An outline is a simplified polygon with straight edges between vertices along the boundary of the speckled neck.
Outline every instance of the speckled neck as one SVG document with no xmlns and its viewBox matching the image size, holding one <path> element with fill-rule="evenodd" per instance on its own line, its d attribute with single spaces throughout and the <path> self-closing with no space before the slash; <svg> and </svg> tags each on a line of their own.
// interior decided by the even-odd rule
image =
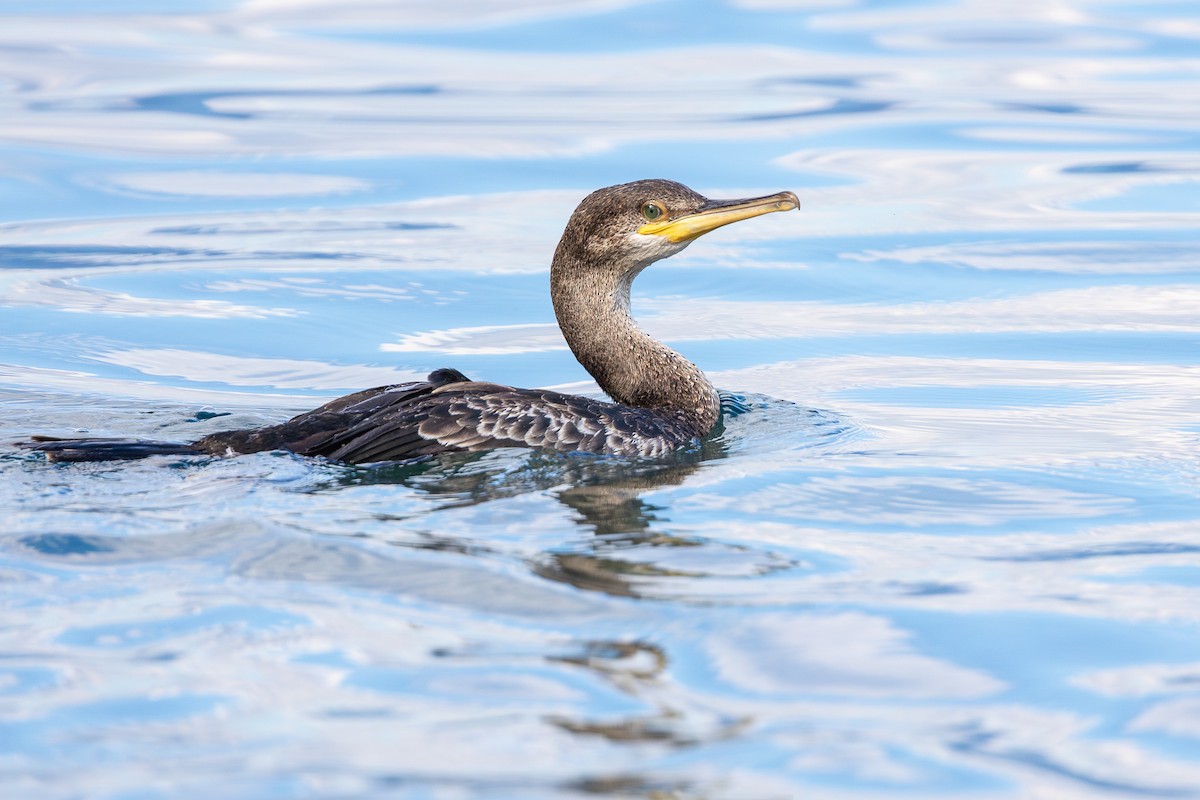
<svg viewBox="0 0 1200 800">
<path fill-rule="evenodd" d="M 584 263 L 569 245 L 560 244 L 551 269 L 551 295 L 559 325 L 573 354 L 607 394 L 616 402 L 649 409 L 679 419 L 695 429 L 697 435 L 704 435 L 714 427 L 720 415 L 720 401 L 715 389 L 698 367 L 670 348 L 649 336 L 636 325 L 630 313 L 630 292 L 633 280 L 650 262 L 629 265 Z"/>
</svg>

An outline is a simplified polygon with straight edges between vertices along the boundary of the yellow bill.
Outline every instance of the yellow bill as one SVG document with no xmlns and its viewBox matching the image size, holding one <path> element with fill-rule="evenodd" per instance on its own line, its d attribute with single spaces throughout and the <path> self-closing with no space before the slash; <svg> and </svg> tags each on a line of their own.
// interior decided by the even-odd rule
<svg viewBox="0 0 1200 800">
<path fill-rule="evenodd" d="M 793 192 L 786 191 L 763 197 L 744 200 L 722 201 L 711 201 L 696 212 L 646 223 L 637 229 L 640 234 L 664 236 L 672 242 L 690 241 L 712 230 L 731 223 L 774 212 L 798 209 L 800 205 L 798 198 Z"/>
</svg>

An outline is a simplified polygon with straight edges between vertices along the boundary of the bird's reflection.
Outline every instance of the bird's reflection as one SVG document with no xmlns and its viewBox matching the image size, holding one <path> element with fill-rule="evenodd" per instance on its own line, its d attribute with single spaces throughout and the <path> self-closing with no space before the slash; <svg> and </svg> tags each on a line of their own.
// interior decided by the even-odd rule
<svg viewBox="0 0 1200 800">
<path fill-rule="evenodd" d="M 668 679 L 671 657 L 661 646 L 643 641 L 618 641 L 597 640 L 580 643 L 581 651 L 550 657 L 551 661 L 572 665 L 589 670 L 618 690 L 650 706 L 651 711 L 620 717 L 606 716 L 598 720 L 560 715 L 548 715 L 545 721 L 578 736 L 603 738 L 614 743 L 652 743 L 681 747 L 734 737 L 753 721 L 749 717 L 728 715 L 679 706 L 670 696 L 659 691 Z"/>
<path fill-rule="evenodd" d="M 543 577 L 583 589 L 621 596 L 638 596 L 632 578 L 676 574 L 645 562 L 622 559 L 619 551 L 640 546 L 695 546 L 695 540 L 663 533 L 663 509 L 643 499 L 645 495 L 659 488 L 681 485 L 706 462 L 726 458 L 729 450 L 721 428 L 700 442 L 657 459 L 636 459 L 530 451 L 498 451 L 444 455 L 428 461 L 338 469 L 325 485 L 400 484 L 438 500 L 438 508 L 465 507 L 535 492 L 545 492 L 570 510 L 578 525 L 595 536 L 578 549 L 543 554 L 532 569 Z M 422 537 L 421 548 L 462 551 L 465 542 L 430 534 Z"/>
</svg>

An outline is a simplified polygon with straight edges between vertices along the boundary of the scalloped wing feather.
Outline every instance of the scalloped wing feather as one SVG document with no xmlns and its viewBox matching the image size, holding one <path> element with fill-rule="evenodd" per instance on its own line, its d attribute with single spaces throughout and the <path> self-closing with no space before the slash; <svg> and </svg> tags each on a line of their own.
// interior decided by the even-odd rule
<svg viewBox="0 0 1200 800">
<path fill-rule="evenodd" d="M 505 447 L 527 447 L 626 455 L 659 455 L 695 438 L 695 433 L 688 426 L 645 410 L 544 390 L 521 390 L 493 384 L 454 384 L 408 402 L 368 415 L 338 434 L 335 448 L 324 447 L 321 452 L 333 459 L 353 463 L 398 460 L 445 451 L 471 451 Z"/>
</svg>

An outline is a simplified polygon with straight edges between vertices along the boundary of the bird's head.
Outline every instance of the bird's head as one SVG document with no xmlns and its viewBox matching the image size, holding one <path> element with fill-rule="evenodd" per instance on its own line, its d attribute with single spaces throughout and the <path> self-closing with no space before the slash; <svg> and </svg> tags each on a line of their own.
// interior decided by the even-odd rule
<svg viewBox="0 0 1200 800">
<path fill-rule="evenodd" d="M 800 208 L 795 193 L 787 191 L 763 197 L 738 200 L 711 200 L 677 182 L 661 179 L 647 179 L 600 189 L 585 197 L 571 216 L 555 256 L 555 268 L 600 270 L 631 278 L 650 263 L 677 253 L 701 235 L 724 225 L 768 213 Z"/>
</svg>

